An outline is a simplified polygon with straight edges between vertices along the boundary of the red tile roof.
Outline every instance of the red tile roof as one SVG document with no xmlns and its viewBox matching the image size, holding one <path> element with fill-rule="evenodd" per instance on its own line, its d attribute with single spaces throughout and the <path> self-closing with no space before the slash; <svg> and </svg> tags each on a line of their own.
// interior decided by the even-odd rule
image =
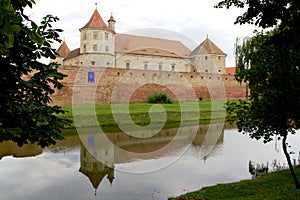
<svg viewBox="0 0 300 200">
<path fill-rule="evenodd" d="M 226 70 L 226 74 L 231 75 L 235 75 L 236 73 L 236 67 L 229 67 L 225 68 Z"/>
<path fill-rule="evenodd" d="M 86 25 L 82 27 L 82 29 L 85 28 L 105 28 L 109 29 L 109 28 L 105 23 L 99 13 L 97 9 L 96 9 L 90 19 Z"/>
<path fill-rule="evenodd" d="M 66 56 L 64 60 L 70 59 L 76 57 L 80 55 L 80 48 L 76 48 L 78 49 L 73 50 Z"/>
<path fill-rule="evenodd" d="M 122 34 L 117 34 L 115 40 L 115 44 L 116 44 L 115 48 L 116 52 L 128 53 L 132 53 L 148 55 L 157 55 L 173 57 L 179 57 L 184 58 L 189 57 L 190 53 L 190 50 L 183 44 L 179 41 L 163 39 L 159 38 L 148 37 L 132 35 Z"/>
<path fill-rule="evenodd" d="M 181 58 L 183 57 L 176 54 L 173 52 L 167 51 L 169 50 L 154 48 L 142 48 L 144 49 L 139 49 L 128 52 L 129 53 L 131 54 L 144 55 L 160 56 Z"/>
<path fill-rule="evenodd" d="M 192 51 L 191 55 L 195 55 L 208 54 L 227 55 L 218 47 L 208 38 L 206 39 L 197 47 Z"/>
<path fill-rule="evenodd" d="M 70 52 L 70 50 L 67 45 L 65 41 L 61 44 L 61 45 L 56 52 L 57 52 L 60 57 L 66 57 Z"/>
<path fill-rule="evenodd" d="M 111 15 L 108 21 L 109 23 L 111 21 L 116 22 L 113 17 L 113 15 Z"/>
</svg>

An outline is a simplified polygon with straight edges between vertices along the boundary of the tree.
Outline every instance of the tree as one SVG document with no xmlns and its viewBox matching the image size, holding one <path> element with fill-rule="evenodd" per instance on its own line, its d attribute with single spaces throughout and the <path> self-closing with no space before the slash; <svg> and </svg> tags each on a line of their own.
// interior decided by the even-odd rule
<svg viewBox="0 0 300 200">
<path fill-rule="evenodd" d="M 298 25 L 300 21 L 300 1 L 268 1 L 254 0 L 250 1 L 226 0 L 219 3 L 217 7 L 229 7 L 233 5 L 239 7 L 248 6 L 247 10 L 243 15 L 238 17 L 236 23 L 253 23 L 262 28 L 270 28 L 266 30 L 257 31 L 255 36 L 236 45 L 236 50 L 237 72 L 236 77 L 238 81 L 248 83 L 250 91 L 250 101 L 241 101 L 238 103 L 227 103 L 227 110 L 229 114 L 228 120 L 232 122 L 235 121 L 240 132 L 249 133 L 250 137 L 256 139 L 263 139 L 265 143 L 270 141 L 275 137 L 282 140 L 282 147 L 287 160 L 290 171 L 297 189 L 300 188 L 299 182 L 295 174 L 288 149 L 287 138 L 289 134 L 295 134 L 300 125 L 300 29 Z"/>
<path fill-rule="evenodd" d="M 58 34 L 61 30 L 52 28 L 51 23 L 56 22 L 59 18 L 49 15 L 45 16 L 39 26 L 27 16 L 23 13 L 26 6 L 32 7 L 34 0 L 0 0 L 0 30 L 1 34 L 0 39 L 0 61 L 1 65 L 0 88 L 0 142 L 7 140 L 11 140 L 15 142 L 20 146 L 29 142 L 33 143 L 36 142 L 43 147 L 55 143 L 55 139 L 62 139 L 61 130 L 67 121 L 60 119 L 55 115 L 64 112 L 59 106 L 48 106 L 51 100 L 50 95 L 54 93 L 55 88 L 60 89 L 63 85 L 58 81 L 63 79 L 66 75 L 58 72 L 59 65 L 56 63 L 45 64 L 39 61 L 40 58 L 55 58 L 55 50 L 50 47 L 52 43 L 61 41 Z"/>
</svg>

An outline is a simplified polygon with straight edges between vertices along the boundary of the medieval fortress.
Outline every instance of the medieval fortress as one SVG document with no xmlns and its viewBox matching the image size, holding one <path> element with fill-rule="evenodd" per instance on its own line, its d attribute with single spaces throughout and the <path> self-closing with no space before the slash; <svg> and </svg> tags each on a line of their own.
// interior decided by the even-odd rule
<svg viewBox="0 0 300 200">
<path fill-rule="evenodd" d="M 63 42 L 57 51 L 58 55 L 55 61 L 61 64 L 60 71 L 68 75 L 63 81 L 64 86 L 62 90 L 56 92 L 53 97 L 53 103 L 62 105 L 75 103 L 71 101 L 76 99 L 76 103 L 99 103 L 124 102 L 141 102 L 146 101 L 148 95 L 156 91 L 163 91 L 169 94 L 173 100 L 224 99 L 245 99 L 245 86 L 240 84 L 235 81 L 234 74 L 227 74 L 225 66 L 226 54 L 215 44 L 208 37 L 192 51 L 181 42 L 173 40 L 158 38 L 116 33 L 115 28 L 116 22 L 112 14 L 106 25 L 103 20 L 97 9 L 96 9 L 86 24 L 80 30 L 80 48 L 70 51 L 65 41 Z"/>
</svg>

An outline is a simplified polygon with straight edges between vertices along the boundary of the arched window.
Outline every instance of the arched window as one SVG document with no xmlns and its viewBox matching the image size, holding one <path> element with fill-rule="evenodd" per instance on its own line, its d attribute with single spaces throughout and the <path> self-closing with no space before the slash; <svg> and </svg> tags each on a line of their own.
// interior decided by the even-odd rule
<svg viewBox="0 0 300 200">
<path fill-rule="evenodd" d="M 130 63 L 128 62 L 126 62 L 126 69 L 130 69 Z"/>
<path fill-rule="evenodd" d="M 172 71 L 175 71 L 175 64 L 172 64 L 171 67 Z"/>
</svg>

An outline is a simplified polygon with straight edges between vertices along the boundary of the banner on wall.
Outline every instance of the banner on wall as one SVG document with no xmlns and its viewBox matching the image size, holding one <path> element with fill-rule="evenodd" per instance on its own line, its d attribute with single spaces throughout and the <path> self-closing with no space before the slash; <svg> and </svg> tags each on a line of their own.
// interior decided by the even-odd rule
<svg viewBox="0 0 300 200">
<path fill-rule="evenodd" d="M 88 83 L 94 83 L 94 77 L 95 79 L 94 73 L 95 72 L 88 72 Z"/>
</svg>

